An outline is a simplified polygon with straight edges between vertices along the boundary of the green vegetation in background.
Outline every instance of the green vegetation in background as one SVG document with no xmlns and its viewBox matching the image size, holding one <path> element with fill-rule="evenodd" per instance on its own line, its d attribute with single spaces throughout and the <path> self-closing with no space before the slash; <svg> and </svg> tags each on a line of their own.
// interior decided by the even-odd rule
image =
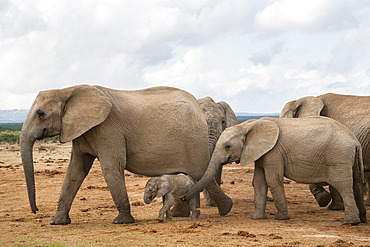
<svg viewBox="0 0 370 247">
<path fill-rule="evenodd" d="M 22 127 L 23 123 L 0 123 L 0 143 L 20 144 L 19 143 L 20 134 Z M 55 142 L 53 143 L 59 142 L 59 136 L 54 136 L 56 137 L 46 138 L 40 141 L 42 142 L 46 142 L 50 141 Z"/>
<path fill-rule="evenodd" d="M 5 130 L 14 131 L 21 131 L 23 124 L 24 123 L 0 123 L 0 132 L 7 131 Z"/>
</svg>

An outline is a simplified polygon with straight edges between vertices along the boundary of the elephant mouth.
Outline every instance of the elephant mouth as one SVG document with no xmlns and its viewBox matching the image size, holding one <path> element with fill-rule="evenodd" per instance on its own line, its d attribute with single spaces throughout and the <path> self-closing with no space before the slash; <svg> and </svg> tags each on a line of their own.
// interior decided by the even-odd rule
<svg viewBox="0 0 370 247">
<path fill-rule="evenodd" d="M 146 204 L 150 204 L 155 197 L 156 196 L 151 196 L 147 198 L 146 197 L 145 202 Z"/>
</svg>

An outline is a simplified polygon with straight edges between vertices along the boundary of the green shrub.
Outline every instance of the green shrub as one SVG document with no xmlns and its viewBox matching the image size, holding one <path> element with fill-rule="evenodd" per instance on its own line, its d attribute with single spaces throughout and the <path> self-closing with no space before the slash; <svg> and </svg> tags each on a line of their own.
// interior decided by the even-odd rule
<svg viewBox="0 0 370 247">
<path fill-rule="evenodd" d="M 13 144 L 18 143 L 19 143 L 20 130 L 14 131 L 9 130 L 5 130 L 5 131 L 0 132 L 0 142 L 4 142 Z"/>
</svg>

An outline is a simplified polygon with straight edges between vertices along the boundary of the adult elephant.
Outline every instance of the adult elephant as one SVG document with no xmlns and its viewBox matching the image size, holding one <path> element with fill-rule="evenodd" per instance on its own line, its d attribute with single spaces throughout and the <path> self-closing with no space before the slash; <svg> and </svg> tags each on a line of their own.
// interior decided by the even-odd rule
<svg viewBox="0 0 370 247">
<path fill-rule="evenodd" d="M 34 214 L 38 210 L 35 200 L 34 169 L 32 151 L 35 140 L 58 135 L 62 143 L 72 141 L 72 149 L 70 161 L 64 178 L 57 211 L 50 224 L 70 224 L 69 213 L 73 199 L 96 158 L 100 161 L 103 174 L 119 214 L 112 223 L 130 223 L 134 222 L 131 212 L 125 184 L 124 170 L 148 176 L 158 176 L 163 174 L 184 173 L 196 180 L 201 178 L 209 163 L 208 142 L 208 128 L 202 112 L 196 99 L 187 92 L 175 88 L 165 87 L 158 87 L 135 91 L 122 91 L 105 88 L 100 86 L 79 85 L 59 90 L 40 91 L 29 112 L 21 132 L 21 154 L 31 209 Z M 225 195 L 214 180 L 207 188 L 216 202 L 221 215 L 227 214 L 233 205 L 231 199 Z"/>
<path fill-rule="evenodd" d="M 357 96 L 329 93 L 315 97 L 308 96 L 286 103 L 281 112 L 280 118 L 298 118 L 310 116 L 324 116 L 329 117 L 341 123 L 351 130 L 355 134 L 362 146 L 363 154 L 363 159 L 365 171 L 365 176 L 368 186 L 370 185 L 370 96 Z M 320 206 L 326 206 L 330 201 L 330 195 L 326 190 L 319 186 L 315 185 L 310 185 L 310 190 L 314 195 Z M 343 209 L 343 202 L 338 192 L 329 187 L 331 192 L 332 202 L 328 208 L 334 210 Z M 370 194 L 368 193 L 367 199 L 364 205 L 370 205 Z"/>
<path fill-rule="evenodd" d="M 238 120 L 234 112 L 230 106 L 225 101 L 216 102 L 210 97 L 206 97 L 204 98 L 198 99 L 199 104 L 203 112 L 207 122 L 208 126 L 209 137 L 208 141 L 208 145 L 210 156 L 212 156 L 216 143 L 220 136 L 223 131 L 227 128 L 238 124 Z M 204 190 L 204 194 L 206 198 L 206 205 L 215 206 L 216 204 L 211 198 L 206 190 Z M 222 167 L 220 167 L 217 172 L 216 177 L 216 182 L 221 185 Z"/>
</svg>

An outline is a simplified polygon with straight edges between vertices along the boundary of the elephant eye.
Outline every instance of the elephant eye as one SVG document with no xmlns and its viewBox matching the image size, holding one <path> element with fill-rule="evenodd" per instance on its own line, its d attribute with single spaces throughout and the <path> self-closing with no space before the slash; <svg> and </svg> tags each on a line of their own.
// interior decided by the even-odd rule
<svg viewBox="0 0 370 247">
<path fill-rule="evenodd" d="M 226 146 L 225 144 L 225 150 L 230 150 L 231 149 L 231 145 L 227 144 Z"/>
<path fill-rule="evenodd" d="M 39 119 L 43 119 L 45 116 L 46 114 L 42 111 L 40 110 L 37 112 L 38 116 Z"/>
</svg>

